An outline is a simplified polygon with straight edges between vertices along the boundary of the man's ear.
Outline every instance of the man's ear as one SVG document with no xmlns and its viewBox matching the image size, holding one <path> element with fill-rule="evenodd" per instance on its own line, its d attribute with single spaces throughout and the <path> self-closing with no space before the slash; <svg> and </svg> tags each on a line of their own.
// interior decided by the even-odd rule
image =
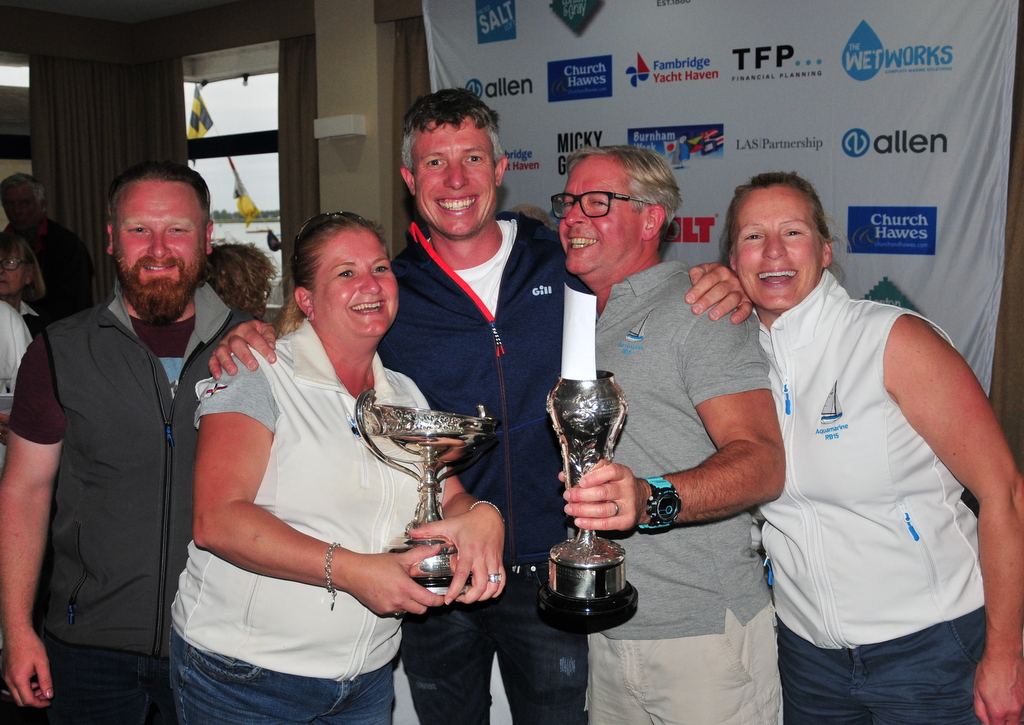
<svg viewBox="0 0 1024 725">
<path fill-rule="evenodd" d="M 650 204 L 645 206 L 644 210 L 645 214 L 644 226 L 642 232 L 644 241 L 655 239 L 660 242 L 661 233 L 666 221 L 667 215 L 663 207 L 659 205 Z"/>
<path fill-rule="evenodd" d="M 416 196 L 415 179 L 415 174 L 403 165 L 400 170 L 402 177 L 406 184 L 412 196 Z"/>
<path fill-rule="evenodd" d="M 114 240 L 113 229 L 112 223 L 108 223 L 106 229 L 107 227 L 108 241 L 108 245 L 106 250 L 106 254 L 113 255 Z"/>
</svg>

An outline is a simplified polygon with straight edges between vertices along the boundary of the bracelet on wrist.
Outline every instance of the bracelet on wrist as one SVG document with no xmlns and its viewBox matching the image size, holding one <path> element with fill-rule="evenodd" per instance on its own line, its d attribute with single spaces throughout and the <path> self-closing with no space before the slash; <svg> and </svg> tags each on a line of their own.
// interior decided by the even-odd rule
<svg viewBox="0 0 1024 725">
<path fill-rule="evenodd" d="M 476 506 L 483 504 L 487 505 L 493 508 L 498 514 L 504 525 L 505 521 L 502 515 L 500 509 L 496 505 L 489 501 L 483 500 L 478 500 L 469 507 L 468 511 L 472 511 Z"/>
<path fill-rule="evenodd" d="M 336 599 L 337 590 L 332 581 L 332 566 L 333 554 L 335 549 L 341 547 L 340 543 L 334 542 L 328 546 L 325 558 L 325 579 L 327 592 L 331 595 L 332 599 L 329 610 L 333 611 Z"/>
</svg>

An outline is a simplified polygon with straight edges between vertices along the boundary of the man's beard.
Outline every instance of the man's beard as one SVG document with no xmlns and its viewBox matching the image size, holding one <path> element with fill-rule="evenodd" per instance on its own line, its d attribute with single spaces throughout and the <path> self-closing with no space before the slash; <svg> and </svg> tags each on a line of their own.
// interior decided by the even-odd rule
<svg viewBox="0 0 1024 725">
<path fill-rule="evenodd" d="M 126 269 L 121 251 L 117 250 L 115 257 L 116 274 L 121 286 L 123 297 L 142 321 L 151 325 L 165 325 L 175 322 L 182 316 L 192 300 L 194 293 L 205 273 L 205 256 L 201 255 L 190 263 L 177 257 L 158 260 L 148 255 L 139 259 L 130 269 Z M 146 266 L 165 266 L 173 263 L 178 269 L 177 281 L 156 279 L 144 283 L 141 279 L 142 268 Z"/>
</svg>

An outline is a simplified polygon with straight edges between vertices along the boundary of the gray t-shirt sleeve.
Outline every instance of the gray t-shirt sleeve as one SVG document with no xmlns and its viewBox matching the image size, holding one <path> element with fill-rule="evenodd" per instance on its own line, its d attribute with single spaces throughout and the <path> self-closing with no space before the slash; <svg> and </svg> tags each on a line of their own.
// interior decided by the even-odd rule
<svg viewBox="0 0 1024 725">
<path fill-rule="evenodd" d="M 683 343 L 680 363 L 682 376 L 690 398 L 695 406 L 714 397 L 770 387 L 768 376 L 768 366 L 759 342 L 757 321 L 752 317 L 739 325 L 733 325 L 727 317 L 712 322 L 705 313 L 696 321 Z"/>
<path fill-rule="evenodd" d="M 232 376 L 224 374 L 220 380 L 210 378 L 199 382 L 196 387 L 199 404 L 195 416 L 195 424 L 197 428 L 202 416 L 213 413 L 241 413 L 265 425 L 272 433 L 276 431 L 276 421 L 280 413 L 270 384 L 262 369 L 251 371 L 239 364 L 237 373 Z"/>
</svg>

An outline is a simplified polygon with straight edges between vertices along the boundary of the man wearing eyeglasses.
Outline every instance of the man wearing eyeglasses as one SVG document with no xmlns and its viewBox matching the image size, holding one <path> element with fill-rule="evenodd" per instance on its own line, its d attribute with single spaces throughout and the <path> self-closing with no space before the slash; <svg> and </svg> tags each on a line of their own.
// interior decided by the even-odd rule
<svg viewBox="0 0 1024 725">
<path fill-rule="evenodd" d="M 9 221 L 6 231 L 15 233 L 24 238 L 36 255 L 48 294 L 34 304 L 56 321 L 92 306 L 92 290 L 93 264 L 86 247 L 76 234 L 47 217 L 44 186 L 30 174 L 16 173 L 0 181 L 0 202 Z"/>
<path fill-rule="evenodd" d="M 537 589 L 546 582 L 549 548 L 565 539 L 565 515 L 557 478 L 562 463 L 545 408 L 545 398 L 559 377 L 564 283 L 582 289 L 579 281 L 565 270 L 565 258 L 555 235 L 536 220 L 519 214 L 496 213 L 497 193 L 508 163 L 500 148 L 497 114 L 467 89 L 444 89 L 418 99 L 405 116 L 402 175 L 426 224 L 410 228 L 406 248 L 392 264 L 401 289 L 398 317 L 377 350 L 386 366 L 412 376 L 433 408 L 469 414 L 482 402 L 501 421 L 497 444 L 459 478 L 476 497 L 496 505 L 506 522 L 505 563 L 507 580 L 503 596 L 487 603 L 441 609 L 421 617 L 407 617 L 403 627 L 402 657 L 421 725 L 474 725 L 487 721 L 490 707 L 489 680 L 496 654 L 515 725 L 582 725 L 586 723 L 587 645 L 582 622 L 539 615 L 536 602 Z M 736 307 L 737 297 L 720 288 L 694 307 L 698 313 L 722 300 L 714 312 L 717 318 Z M 242 362 L 256 364 L 244 339 L 232 340 L 232 349 Z M 220 364 L 232 374 L 231 351 L 224 344 L 216 351 Z M 258 335 L 248 334 L 248 343 L 269 359 L 270 349 Z M 717 278 L 711 274 L 699 292 L 707 292 Z M 213 359 L 210 370 L 219 375 L 219 367 Z"/>
<path fill-rule="evenodd" d="M 691 314 L 685 299 L 691 283 L 685 263 L 660 261 L 657 249 L 681 196 L 665 160 L 650 150 L 629 146 L 578 149 L 569 159 L 566 191 L 551 198 L 568 269 L 596 293 L 598 306 L 597 367 L 613 372 L 628 401 L 629 412 L 611 464 L 597 467 L 566 493 L 567 511 L 581 528 L 621 531 L 618 541 L 625 547 L 628 577 L 639 593 L 638 611 L 628 621 L 590 636 L 589 725 L 680 723 L 775 725 L 778 717 L 780 692 L 772 614 L 761 564 L 751 546 L 751 507 L 779 496 L 784 484 L 784 449 L 754 319 L 737 326 Z"/>
</svg>

